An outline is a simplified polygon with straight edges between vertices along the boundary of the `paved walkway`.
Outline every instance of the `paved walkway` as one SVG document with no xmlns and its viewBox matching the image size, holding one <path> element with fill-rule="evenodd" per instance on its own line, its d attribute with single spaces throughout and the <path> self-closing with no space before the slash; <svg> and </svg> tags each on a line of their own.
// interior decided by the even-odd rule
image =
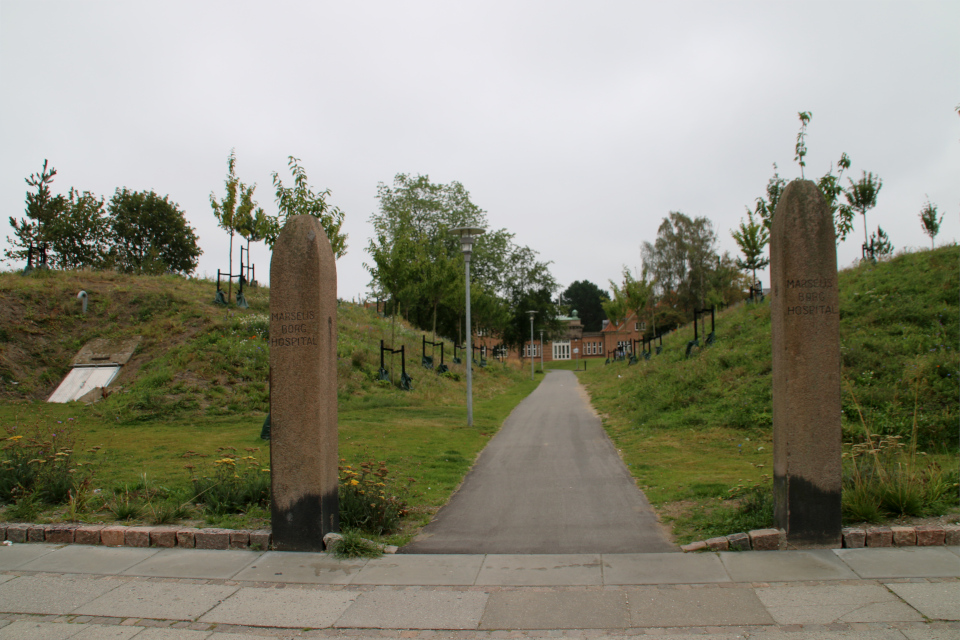
<svg viewBox="0 0 960 640">
<path fill-rule="evenodd" d="M 589 404 L 588 396 L 572 371 L 550 371 L 532 394 L 520 403 L 482 453 L 459 489 L 416 540 L 402 549 L 401 553 L 621 553 L 678 551 L 657 521 L 656 515 L 624 465 Z"/>
<path fill-rule="evenodd" d="M 944 547 L 687 554 L 461 555 L 396 555 L 368 561 L 338 561 L 327 554 L 19 544 L 0 548 L 0 640 L 63 639 L 214 640 L 343 636 L 480 640 L 520 637 L 581 638 L 651 635 L 679 640 L 732 640 L 739 637 L 766 640 L 957 640 L 960 636 L 960 547 Z"/>
</svg>

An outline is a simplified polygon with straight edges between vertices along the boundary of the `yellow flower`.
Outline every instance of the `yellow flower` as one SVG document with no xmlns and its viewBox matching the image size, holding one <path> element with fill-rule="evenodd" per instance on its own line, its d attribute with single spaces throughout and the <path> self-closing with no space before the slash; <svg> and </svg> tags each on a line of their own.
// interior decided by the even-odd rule
<svg viewBox="0 0 960 640">
<path fill-rule="evenodd" d="M 356 479 L 352 479 L 349 481 L 349 485 L 351 486 L 355 486 L 359 484 L 359 483 Z"/>
<path fill-rule="evenodd" d="M 23 438 L 23 436 L 21 435 L 16 435 L 9 438 L 8 437 L 8 441 L 16 441 Z"/>
</svg>

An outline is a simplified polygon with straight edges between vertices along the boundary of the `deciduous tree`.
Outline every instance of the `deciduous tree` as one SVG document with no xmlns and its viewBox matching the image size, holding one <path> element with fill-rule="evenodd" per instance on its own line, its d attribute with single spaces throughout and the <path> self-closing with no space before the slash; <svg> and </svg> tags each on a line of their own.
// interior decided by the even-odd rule
<svg viewBox="0 0 960 640">
<path fill-rule="evenodd" d="M 765 250 L 769 242 L 769 231 L 763 223 L 755 220 L 751 211 L 747 209 L 748 218 L 746 222 L 741 220 L 738 231 L 734 229 L 731 233 L 744 257 L 743 259 L 737 258 L 736 263 L 737 267 L 752 273 L 751 285 L 756 282 L 756 271 L 765 267 L 769 264 L 769 259 L 766 255 Z"/>
<path fill-rule="evenodd" d="M 109 224 L 111 238 L 110 259 L 118 270 L 130 273 L 158 274 L 168 272 L 190 274 L 196 267 L 201 253 L 194 230 L 188 225 L 184 213 L 176 203 L 169 200 L 168 196 L 161 197 L 152 191 L 133 192 L 125 189 L 117 189 L 108 206 Z"/>
<path fill-rule="evenodd" d="M 280 229 L 290 217 L 298 215 L 311 215 L 318 218 L 330 242 L 334 255 L 338 259 L 346 253 L 347 234 L 340 232 L 345 215 L 338 207 L 328 204 L 327 199 L 332 192 L 328 189 L 316 193 L 310 188 L 305 171 L 297 158 L 291 156 L 287 159 L 294 183 L 292 187 L 285 187 L 277 172 L 271 174 L 276 192 L 276 201 L 279 211 L 278 224 L 271 229 L 265 241 L 272 248 Z"/>
<path fill-rule="evenodd" d="M 935 237 L 938 235 L 943 216 L 937 217 L 937 206 L 930 203 L 929 198 L 919 215 L 924 233 L 930 237 L 931 241 L 931 249 L 935 249 Z"/>
</svg>

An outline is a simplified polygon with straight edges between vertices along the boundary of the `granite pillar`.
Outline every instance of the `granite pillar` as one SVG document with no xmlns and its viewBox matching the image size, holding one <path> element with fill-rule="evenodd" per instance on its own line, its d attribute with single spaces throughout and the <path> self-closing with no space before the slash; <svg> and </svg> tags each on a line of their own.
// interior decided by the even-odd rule
<svg viewBox="0 0 960 640">
<path fill-rule="evenodd" d="M 271 494 L 273 543 L 277 550 L 322 551 L 324 534 L 339 531 L 338 484 L 337 380 L 337 284 L 335 259 L 328 238 L 316 217 L 302 215 L 289 218 L 274 245 L 270 274 L 271 458 Z"/>
<path fill-rule="evenodd" d="M 841 414 L 839 312 L 835 234 L 831 212 L 817 186 L 812 181 L 796 180 L 787 185 L 776 209 L 771 229 L 772 347 L 775 521 L 778 527 L 786 531 L 787 546 L 793 548 L 839 548 L 841 543 Z"/>
</svg>

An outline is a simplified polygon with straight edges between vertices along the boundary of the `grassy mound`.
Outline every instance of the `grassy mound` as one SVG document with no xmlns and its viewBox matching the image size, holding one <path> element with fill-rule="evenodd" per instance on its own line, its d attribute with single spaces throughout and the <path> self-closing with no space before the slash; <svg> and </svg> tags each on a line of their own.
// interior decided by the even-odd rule
<svg viewBox="0 0 960 640">
<path fill-rule="evenodd" d="M 77 441 L 73 476 L 85 479 L 80 503 L 51 510 L 45 505 L 40 484 L 30 495 L 7 490 L 1 517 L 17 519 L 169 521 L 171 513 L 182 519 L 186 503 L 191 517 L 218 526 L 261 526 L 268 513 L 242 496 L 261 492 L 262 470 L 269 466 L 269 445 L 258 438 L 269 403 L 268 288 L 247 288 L 248 310 L 214 305 L 214 283 L 173 277 L 136 277 L 107 273 L 47 271 L 27 277 L 14 273 L 0 274 L 0 427 L 6 432 L 3 457 L 13 460 L 57 460 L 62 472 L 49 482 L 69 485 L 63 449 L 42 445 L 67 438 Z M 372 460 L 389 469 L 392 488 L 405 494 L 405 533 L 425 523 L 459 485 L 475 458 L 515 405 L 534 388 L 521 372 L 495 363 L 474 370 L 475 422 L 466 429 L 464 365 L 453 364 L 449 339 L 445 359 L 450 371 L 442 376 L 420 365 L 423 332 L 355 304 L 342 301 L 338 307 L 338 354 L 339 452 L 345 466 L 356 468 Z M 95 404 L 52 405 L 44 402 L 68 371 L 73 356 L 91 338 L 137 336 L 144 339 L 113 385 L 109 397 Z M 387 355 L 384 364 L 393 380 L 379 381 L 381 338 L 387 346 L 405 346 L 407 371 L 413 380 L 410 392 L 398 388 L 402 358 Z M 215 509 L 194 510 L 195 495 L 220 475 L 241 482 L 223 481 Z M 89 294 L 89 312 L 83 314 L 76 296 L 81 289 Z M 0 477 L 0 487 L 27 477 L 23 468 L 10 478 Z M 249 473 L 225 472 L 250 466 Z M 96 455 L 82 451 L 98 445 Z"/>
<path fill-rule="evenodd" d="M 694 338 L 691 325 L 664 338 L 664 353 L 633 366 L 617 363 L 580 374 L 607 429 L 641 487 L 663 515 L 678 522 L 680 539 L 696 538 L 702 531 L 704 507 L 735 497 L 763 520 L 769 510 L 752 497 L 753 487 L 765 487 L 772 474 L 772 405 L 770 312 L 768 303 L 743 304 L 717 314 L 716 343 L 685 356 L 686 343 Z M 939 457 L 944 467 L 955 477 L 960 415 L 960 308 L 958 304 L 960 248 L 953 246 L 930 251 L 900 255 L 889 261 L 844 270 L 839 274 L 844 441 L 851 445 L 865 442 L 869 433 L 910 442 L 915 430 L 917 447 Z"/>
</svg>

